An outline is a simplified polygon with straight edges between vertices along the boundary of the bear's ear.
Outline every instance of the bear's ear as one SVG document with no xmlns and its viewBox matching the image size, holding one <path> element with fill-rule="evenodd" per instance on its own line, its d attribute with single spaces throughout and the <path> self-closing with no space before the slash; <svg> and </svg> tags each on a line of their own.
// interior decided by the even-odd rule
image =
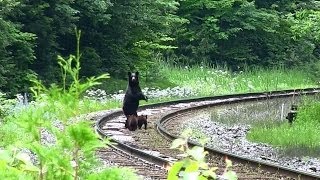
<svg viewBox="0 0 320 180">
<path fill-rule="evenodd" d="M 131 76 L 131 72 L 129 72 L 127 73 L 129 77 Z"/>
<path fill-rule="evenodd" d="M 146 120 L 147 119 L 147 115 L 145 115 Z"/>
<path fill-rule="evenodd" d="M 139 74 L 138 70 L 135 74 L 136 74 L 137 77 Z"/>
</svg>

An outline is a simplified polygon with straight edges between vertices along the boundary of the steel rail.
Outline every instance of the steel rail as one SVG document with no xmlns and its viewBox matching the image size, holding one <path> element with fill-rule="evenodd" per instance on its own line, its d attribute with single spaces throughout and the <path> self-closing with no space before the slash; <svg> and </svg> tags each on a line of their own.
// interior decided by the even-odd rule
<svg viewBox="0 0 320 180">
<path fill-rule="evenodd" d="M 250 165 L 251 167 L 260 168 L 270 172 L 276 172 L 280 174 L 285 175 L 292 178 L 301 179 L 320 179 L 320 175 L 317 174 L 298 170 L 288 167 L 269 162 L 258 160 L 253 158 L 249 158 L 244 156 L 238 155 L 225 151 L 215 148 L 204 146 L 205 150 L 212 154 L 222 156 L 226 156 L 232 161 L 244 164 Z M 227 103 L 245 102 L 246 101 L 259 100 L 267 98 L 275 98 L 286 97 L 294 95 L 300 95 L 295 92 L 291 94 L 287 92 L 283 94 L 272 93 L 265 97 L 259 96 L 252 97 L 248 98 L 230 98 L 229 100 L 208 104 L 192 107 L 184 108 L 167 114 L 160 119 L 156 123 L 156 128 L 160 134 L 164 136 L 165 138 L 173 140 L 179 138 L 179 136 L 173 134 L 166 130 L 166 129 L 163 125 L 171 120 L 173 117 L 180 116 L 184 113 L 195 110 L 198 110 L 216 106 L 223 105 Z M 188 144 L 191 146 L 201 146 L 200 144 L 192 140 L 188 140 Z M 312 91 L 303 91 L 302 94 L 312 94 L 319 93 L 319 90 Z"/>
<path fill-rule="evenodd" d="M 312 94 L 320 92 L 320 88 L 307 88 L 305 89 L 294 89 L 274 91 L 266 92 L 246 93 L 227 95 L 211 96 L 196 98 L 190 98 L 164 102 L 145 105 L 139 107 L 139 110 L 149 108 L 149 109 L 163 106 L 167 106 L 180 103 L 200 102 L 201 101 L 211 100 L 232 99 L 232 101 L 226 101 L 222 102 L 214 103 L 214 105 L 226 103 L 231 103 L 261 99 L 275 98 L 281 96 L 285 97 L 286 96 L 290 96 L 306 94 Z M 121 149 L 133 155 L 163 167 L 168 167 L 172 162 L 169 160 L 155 156 L 154 156 L 134 147 L 132 147 L 112 138 L 111 141 L 116 143 L 116 147 Z M 107 137 L 108 135 L 102 128 L 105 124 L 113 118 L 119 116 L 123 114 L 122 110 L 117 110 L 117 111 L 110 113 L 105 116 L 101 118 L 96 122 L 95 127 L 96 131 L 103 137 Z M 176 136 L 172 135 L 165 130 L 161 128 L 161 124 L 173 115 L 170 113 L 161 118 L 156 124 L 156 128 L 162 130 L 161 134 L 164 134 L 171 139 L 173 138 L 177 138 Z M 204 105 L 200 107 L 199 106 L 193 107 L 193 109 L 209 107 L 212 105 Z M 188 111 L 188 108 L 187 108 L 172 114 L 175 114 L 179 112 Z M 257 162 L 261 167 L 264 163 Z M 198 144 L 190 141 L 190 144 L 194 143 L 194 146 Z M 297 171 L 301 175 L 297 176 L 299 177 L 304 174 Z M 276 96 L 277 93 L 280 96 Z M 250 160 L 244 160 L 247 162 Z M 317 178 L 317 176 L 312 176 Z M 307 175 L 304 176 L 308 177 Z"/>
</svg>

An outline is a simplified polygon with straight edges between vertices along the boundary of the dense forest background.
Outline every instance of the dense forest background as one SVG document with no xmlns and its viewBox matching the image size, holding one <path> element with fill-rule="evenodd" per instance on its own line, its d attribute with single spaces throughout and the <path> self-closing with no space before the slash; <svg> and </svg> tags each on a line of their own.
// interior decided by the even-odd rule
<svg viewBox="0 0 320 180">
<path fill-rule="evenodd" d="M 75 33 L 75 26 L 82 31 L 81 42 L 82 62 L 81 69 L 81 77 L 87 77 L 107 72 L 114 78 L 124 78 L 128 70 L 137 70 L 155 75 L 159 60 L 176 65 L 189 65 L 200 64 L 226 66 L 233 70 L 255 67 L 280 67 L 288 68 L 297 67 L 312 68 L 319 67 L 320 51 L 320 2 L 315 0 L 179 0 L 77 0 L 0 0 L 0 91 L 12 94 L 28 91 L 30 76 L 36 75 L 46 84 L 54 83 L 59 81 L 60 68 L 57 63 L 57 55 L 67 56 L 74 53 L 76 44 Z"/>
</svg>

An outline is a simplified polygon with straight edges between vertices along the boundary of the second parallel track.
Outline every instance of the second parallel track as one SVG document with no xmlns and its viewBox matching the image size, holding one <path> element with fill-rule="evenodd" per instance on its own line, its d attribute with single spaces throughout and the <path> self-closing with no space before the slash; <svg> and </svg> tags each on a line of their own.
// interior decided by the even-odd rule
<svg viewBox="0 0 320 180">
<path fill-rule="evenodd" d="M 146 161 L 150 162 L 160 169 L 154 171 L 162 172 L 154 176 L 148 171 L 144 172 L 146 168 L 139 168 L 134 165 L 128 165 L 138 170 L 138 172 L 146 178 L 153 179 L 165 179 L 167 174 L 166 169 L 174 160 L 179 159 L 179 152 L 169 149 L 172 139 L 177 137 L 169 133 L 162 125 L 178 114 L 189 111 L 191 109 L 198 109 L 224 104 L 263 99 L 269 98 L 286 97 L 302 94 L 311 94 L 318 93 L 320 89 L 306 89 L 302 90 L 295 90 L 279 91 L 260 93 L 240 94 L 223 96 L 207 97 L 203 98 L 182 100 L 148 105 L 140 107 L 140 114 L 148 114 L 149 129 L 145 130 L 139 130 L 131 132 L 123 128 L 125 119 L 121 110 L 108 114 L 98 120 L 96 124 L 97 131 L 103 136 L 109 136 L 113 141 L 117 143 L 116 147 L 124 151 L 137 158 L 135 162 Z M 211 152 L 209 158 L 212 164 L 221 168 L 225 166 L 223 159 L 227 155 L 231 160 L 235 162 L 233 170 L 237 172 L 239 179 L 300 179 L 317 179 L 319 176 L 282 167 L 260 162 L 247 158 L 235 156 L 226 152 L 220 152 L 215 150 L 206 149 Z M 158 129 L 163 134 L 170 138 L 170 140 L 158 135 Z M 101 156 L 107 158 L 110 156 L 101 150 Z M 118 162 L 122 167 L 126 165 Z M 142 166 L 148 165 L 143 163 Z"/>
</svg>

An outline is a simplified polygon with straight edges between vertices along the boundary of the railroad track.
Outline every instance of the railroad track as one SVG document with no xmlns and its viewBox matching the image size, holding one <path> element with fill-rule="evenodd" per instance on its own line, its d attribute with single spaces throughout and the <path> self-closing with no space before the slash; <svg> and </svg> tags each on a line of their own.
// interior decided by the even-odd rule
<svg viewBox="0 0 320 180">
<path fill-rule="evenodd" d="M 103 148 L 99 150 L 98 149 L 97 155 L 103 160 L 109 162 L 111 161 L 111 164 L 116 166 L 123 167 L 128 167 L 132 168 L 136 170 L 137 174 L 142 176 L 144 177 L 148 176 L 151 179 L 165 179 L 164 174 L 166 174 L 166 169 L 151 162 L 142 158 L 140 158 L 131 153 L 127 151 L 125 151 L 115 146 L 111 145 L 110 148 Z"/>
<path fill-rule="evenodd" d="M 127 153 L 127 157 L 114 163 L 122 166 L 129 166 L 137 170 L 137 173 L 143 176 L 147 179 L 166 179 L 167 173 L 166 169 L 171 163 L 179 158 L 178 154 L 181 153 L 175 150 L 169 149 L 172 138 L 178 138 L 166 130 L 163 126 L 168 121 L 175 115 L 186 112 L 192 109 L 200 109 L 224 104 L 247 101 L 267 99 L 283 97 L 288 97 L 303 94 L 311 94 L 318 93 L 320 89 L 306 89 L 302 90 L 296 90 L 278 91 L 263 93 L 257 93 L 241 94 L 190 99 L 147 105 L 140 107 L 139 114 L 148 114 L 148 124 L 149 128 L 146 130 L 139 130 L 132 132 L 124 128 L 125 118 L 120 110 L 108 114 L 98 120 L 96 124 L 97 131 L 103 136 L 109 136 L 113 141 L 117 143 L 116 148 Z M 206 148 L 210 153 L 208 160 L 213 165 L 221 168 L 226 167 L 223 160 L 226 155 L 234 162 L 233 169 L 237 174 L 240 179 L 315 179 L 320 177 L 313 174 L 293 170 L 288 168 L 277 166 L 273 164 L 264 163 L 243 157 L 230 154 L 226 152 L 222 152 L 218 150 Z M 118 159 L 109 154 L 111 150 L 102 150 L 98 153 L 102 158 L 110 161 L 110 156 L 114 159 Z M 167 137 L 159 136 L 158 131 Z M 121 153 L 116 156 L 120 159 Z M 128 159 L 134 159 L 130 163 Z M 152 172 L 158 172 L 154 175 Z"/>
</svg>

